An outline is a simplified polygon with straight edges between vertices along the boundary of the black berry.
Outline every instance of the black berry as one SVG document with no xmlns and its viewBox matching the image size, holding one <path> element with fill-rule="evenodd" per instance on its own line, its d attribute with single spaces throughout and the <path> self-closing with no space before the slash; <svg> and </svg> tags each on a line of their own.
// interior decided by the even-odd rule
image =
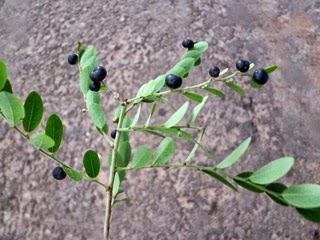
<svg viewBox="0 0 320 240">
<path fill-rule="evenodd" d="M 113 130 L 110 135 L 111 135 L 111 138 L 115 139 L 116 138 L 117 130 Z"/>
<path fill-rule="evenodd" d="M 101 82 L 95 82 L 91 81 L 89 85 L 89 89 L 92 91 L 96 91 L 95 92 L 99 91 L 99 90 L 101 86 Z"/>
<path fill-rule="evenodd" d="M 218 77 L 220 73 L 220 69 L 216 66 L 214 66 L 210 68 L 209 71 L 209 75 L 214 78 Z"/>
<path fill-rule="evenodd" d="M 96 82 L 100 82 L 106 77 L 107 73 L 106 69 L 102 66 L 98 66 L 96 67 L 91 71 L 89 76 L 92 81 Z"/>
<path fill-rule="evenodd" d="M 178 76 L 173 74 L 170 74 L 166 76 L 165 81 L 166 85 L 170 88 L 172 89 L 176 89 L 180 87 L 182 84 L 182 78 Z"/>
<path fill-rule="evenodd" d="M 266 84 L 269 78 L 268 73 L 262 68 L 255 70 L 253 74 L 253 81 L 258 84 L 261 85 L 262 85 Z"/>
<path fill-rule="evenodd" d="M 186 48 L 190 49 L 194 47 L 194 43 L 193 40 L 187 38 L 183 40 L 182 45 L 185 49 Z"/>
<path fill-rule="evenodd" d="M 69 55 L 68 56 L 68 62 L 70 65 L 74 65 L 77 64 L 78 60 L 78 55 L 76 54 L 71 54 Z"/>
<path fill-rule="evenodd" d="M 241 59 L 237 61 L 236 66 L 237 70 L 241 72 L 243 72 L 243 73 L 248 71 L 250 66 L 250 62 L 246 60 Z"/>
<path fill-rule="evenodd" d="M 66 178 L 66 174 L 63 169 L 64 168 L 59 167 L 55 167 L 57 168 L 54 168 L 52 172 L 52 176 L 57 180 L 62 180 Z"/>
</svg>

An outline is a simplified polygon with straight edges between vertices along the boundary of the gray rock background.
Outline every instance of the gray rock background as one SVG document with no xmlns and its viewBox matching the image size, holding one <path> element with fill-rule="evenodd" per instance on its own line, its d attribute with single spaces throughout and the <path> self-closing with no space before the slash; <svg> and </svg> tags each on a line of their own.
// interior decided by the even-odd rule
<svg viewBox="0 0 320 240">
<path fill-rule="evenodd" d="M 81 110 L 85 106 L 77 82 L 78 76 L 77 69 L 67 64 L 67 54 L 75 51 L 77 41 L 96 46 L 100 62 L 109 69 L 108 83 L 123 97 L 132 97 L 142 83 L 168 70 L 185 51 L 180 44 L 185 36 L 209 42 L 209 48 L 202 60 L 203 64 L 191 73 L 185 84 L 203 81 L 207 76 L 207 69 L 213 65 L 234 70 L 234 63 L 240 57 L 246 58 L 261 67 L 277 64 L 281 68 L 271 76 L 270 84 L 259 91 L 250 88 L 246 78 L 236 80 L 246 89 L 246 97 L 241 97 L 219 85 L 228 94 L 224 100 L 212 97 L 197 121 L 208 128 L 203 142 L 215 158 L 209 160 L 199 151 L 193 163 L 212 165 L 222 159 L 248 136 L 254 136 L 254 142 L 244 158 L 229 170 L 234 173 L 255 169 L 280 156 L 293 156 L 296 160 L 294 168 L 282 181 L 287 184 L 307 182 L 319 183 L 320 122 L 320 84 L 319 80 L 320 50 L 320 2 L 315 0 L 304 1 L 294 0 L 267 1 L 195 0 L 148 1 L 144 0 L 94 1 L 0 0 L 0 57 L 7 62 L 15 93 L 23 100 L 31 90 L 36 90 L 42 95 L 45 105 L 45 119 L 53 112 L 61 115 L 65 128 L 63 147 L 56 155 L 67 163 L 81 169 L 81 156 L 87 148 L 96 149 L 105 160 L 110 150 L 95 131 L 87 117 Z M 119 204 L 114 211 L 114 220 L 111 233 L 112 239 L 207 239 L 320 239 L 319 225 L 302 220 L 293 209 L 278 206 L 263 195 L 259 195 L 243 190 L 236 194 L 208 177 L 197 172 L 184 169 L 168 170 L 152 170 L 128 173 L 128 180 L 122 185 L 132 201 L 128 204 Z M 37 152 L 1 119 L 0 124 L 0 239 L 102 239 L 105 193 L 97 186 L 84 181 L 75 183 L 69 181 L 57 182 L 52 179 L 51 172 L 56 165 Z M 133 146 L 147 145 L 155 148 L 159 140 L 133 135 Z M 191 147 L 189 143 L 179 142 L 174 161 L 181 161 Z M 117 103 L 105 95 L 104 101 L 109 121 Z M 157 112 L 157 119 L 160 123 L 170 116 L 169 110 L 164 108 Z M 107 170 L 105 161 L 101 179 L 105 179 Z M 186 99 L 176 98 L 177 107 Z"/>
</svg>

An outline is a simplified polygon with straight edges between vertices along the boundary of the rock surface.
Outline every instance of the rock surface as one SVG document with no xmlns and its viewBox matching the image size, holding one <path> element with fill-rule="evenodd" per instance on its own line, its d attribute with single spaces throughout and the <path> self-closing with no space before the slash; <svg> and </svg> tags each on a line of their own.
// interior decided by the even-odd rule
<svg viewBox="0 0 320 240">
<path fill-rule="evenodd" d="M 247 137 L 253 135 L 254 141 L 246 156 L 231 168 L 232 172 L 255 169 L 280 156 L 293 156 L 296 160 L 295 166 L 282 181 L 286 184 L 305 182 L 319 183 L 320 126 L 320 83 L 319 79 L 320 53 L 320 2 L 312 0 L 300 1 L 286 1 L 180 0 L 151 1 L 143 0 L 34 1 L 0 0 L 0 57 L 6 61 L 9 67 L 9 75 L 16 94 L 23 100 L 33 89 L 42 95 L 45 105 L 45 119 L 52 113 L 57 113 L 62 117 L 65 128 L 63 146 L 56 156 L 80 169 L 82 155 L 86 149 L 96 149 L 105 160 L 110 150 L 95 131 L 86 115 L 81 111 L 85 106 L 77 82 L 78 77 L 77 68 L 67 64 L 67 55 L 76 50 L 77 41 L 81 40 L 84 45 L 96 45 L 99 60 L 108 70 L 108 83 L 124 98 L 134 96 L 139 86 L 148 80 L 168 70 L 185 51 L 181 46 L 182 39 L 188 36 L 194 39 L 207 41 L 210 47 L 202 59 L 202 64 L 191 73 L 185 83 L 202 81 L 208 77 L 207 70 L 214 65 L 233 70 L 235 61 L 241 57 L 248 59 L 261 67 L 276 64 L 281 68 L 272 76 L 270 83 L 260 91 L 251 89 L 246 77 L 236 81 L 246 89 L 246 96 L 242 97 L 221 86 L 227 94 L 226 99 L 210 98 L 197 123 L 207 126 L 207 132 L 203 142 L 215 158 L 209 159 L 199 152 L 194 162 L 211 165 L 218 162 Z M 239 193 L 234 193 L 220 184 L 197 172 L 184 169 L 174 170 L 157 170 L 156 169 L 128 173 L 128 180 L 122 185 L 132 202 L 120 204 L 115 208 L 111 239 L 135 239 L 139 240 L 156 239 L 261 239 L 320 239 L 319 226 L 303 220 L 291 209 L 278 206 L 263 195 L 258 195 L 241 189 Z M 23 239 L 102 239 L 105 195 L 102 189 L 85 181 L 78 183 L 67 181 L 57 182 L 50 176 L 55 164 L 37 152 L 1 119 L 0 124 L 0 240 Z M 145 144 L 155 148 L 158 144 L 158 139 L 135 136 L 133 147 Z M 174 161 L 181 161 L 191 147 L 188 143 L 179 142 Z M 109 121 L 117 104 L 108 95 L 103 99 Z M 157 119 L 160 123 L 170 115 L 169 109 L 159 109 Z M 176 98 L 177 107 L 186 99 Z M 101 179 L 106 178 L 106 174 L 102 174 Z M 107 172 L 105 162 L 103 170 Z"/>
</svg>

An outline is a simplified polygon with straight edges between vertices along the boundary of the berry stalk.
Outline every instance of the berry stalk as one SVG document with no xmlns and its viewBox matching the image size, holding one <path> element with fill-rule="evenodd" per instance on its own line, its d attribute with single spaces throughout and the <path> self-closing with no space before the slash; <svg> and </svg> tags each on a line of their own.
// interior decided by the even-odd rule
<svg viewBox="0 0 320 240">
<path fill-rule="evenodd" d="M 112 157 L 111 162 L 109 173 L 109 181 L 107 191 L 107 195 L 106 206 L 105 215 L 104 232 L 104 236 L 105 240 L 109 239 L 110 232 L 111 216 L 112 212 L 113 188 L 116 170 L 117 160 L 116 158 L 120 140 L 121 132 L 118 132 L 115 137 L 114 145 L 112 153 Z M 124 118 L 126 114 L 126 105 L 121 106 L 121 110 L 117 127 L 117 129 L 120 129 Z"/>
</svg>

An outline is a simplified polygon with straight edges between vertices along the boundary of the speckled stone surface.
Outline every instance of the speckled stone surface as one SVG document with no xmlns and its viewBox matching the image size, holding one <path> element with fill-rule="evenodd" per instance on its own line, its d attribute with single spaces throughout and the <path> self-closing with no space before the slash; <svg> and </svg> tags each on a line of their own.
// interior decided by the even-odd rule
<svg viewBox="0 0 320 240">
<path fill-rule="evenodd" d="M 9 75 L 16 94 L 24 101 L 29 91 L 35 90 L 42 95 L 45 107 L 44 121 L 51 113 L 58 113 L 63 120 L 65 131 L 63 145 L 57 156 L 77 168 L 81 168 L 82 155 L 88 148 L 98 150 L 104 161 L 101 179 L 107 178 L 106 159 L 110 150 L 96 132 L 86 114 L 81 111 L 85 106 L 79 87 L 77 68 L 67 64 L 67 55 L 75 51 L 77 41 L 96 46 L 99 60 L 108 70 L 108 83 L 124 98 L 132 97 L 142 83 L 168 70 L 185 51 L 181 46 L 182 39 L 188 36 L 194 39 L 207 41 L 210 47 L 202 59 L 202 65 L 193 70 L 184 84 L 199 82 L 207 78 L 207 70 L 213 65 L 234 70 L 234 63 L 240 57 L 247 58 L 258 66 L 279 65 L 279 70 L 271 76 L 270 84 L 259 91 L 250 88 L 246 77 L 236 81 L 246 89 L 246 96 L 242 97 L 219 85 L 227 94 L 226 99 L 211 98 L 197 121 L 208 129 L 203 141 L 215 159 L 207 159 L 201 152 L 197 153 L 194 163 L 213 165 L 223 158 L 242 141 L 249 136 L 253 136 L 254 142 L 244 158 L 229 170 L 234 173 L 255 169 L 280 156 L 292 156 L 296 159 L 295 168 L 281 181 L 286 184 L 309 182 L 319 183 L 319 160 L 316 153 L 320 152 L 320 83 L 319 79 L 320 53 L 320 2 L 316 0 L 303 1 L 273 0 L 244 1 L 222 0 L 175 0 L 153 1 L 141 0 L 97 1 L 0 0 L 0 57 L 6 61 L 9 67 Z M 123 187 L 131 202 L 117 205 L 114 210 L 111 239 L 156 240 L 173 239 L 181 240 L 242 239 L 256 239 L 260 240 L 281 239 L 299 240 L 320 239 L 320 226 L 300 219 L 293 209 L 278 206 L 263 195 L 259 195 L 242 190 L 236 193 L 198 172 L 184 169 L 166 170 L 151 169 L 129 173 Z M 0 240 L 31 239 L 73 240 L 78 239 L 102 239 L 105 193 L 97 186 L 86 182 L 54 181 L 50 173 L 56 165 L 37 152 L 1 119 L 0 124 Z M 133 134 L 133 149 L 142 144 L 155 148 L 159 142 L 156 138 Z M 182 161 L 192 146 L 184 142 L 178 142 L 174 161 Z M 117 103 L 109 96 L 105 96 L 103 102 L 110 122 Z M 169 110 L 165 108 L 157 110 L 156 121 L 163 122 L 170 116 Z M 185 99 L 181 97 L 174 99 L 177 106 L 181 105 Z"/>
</svg>

